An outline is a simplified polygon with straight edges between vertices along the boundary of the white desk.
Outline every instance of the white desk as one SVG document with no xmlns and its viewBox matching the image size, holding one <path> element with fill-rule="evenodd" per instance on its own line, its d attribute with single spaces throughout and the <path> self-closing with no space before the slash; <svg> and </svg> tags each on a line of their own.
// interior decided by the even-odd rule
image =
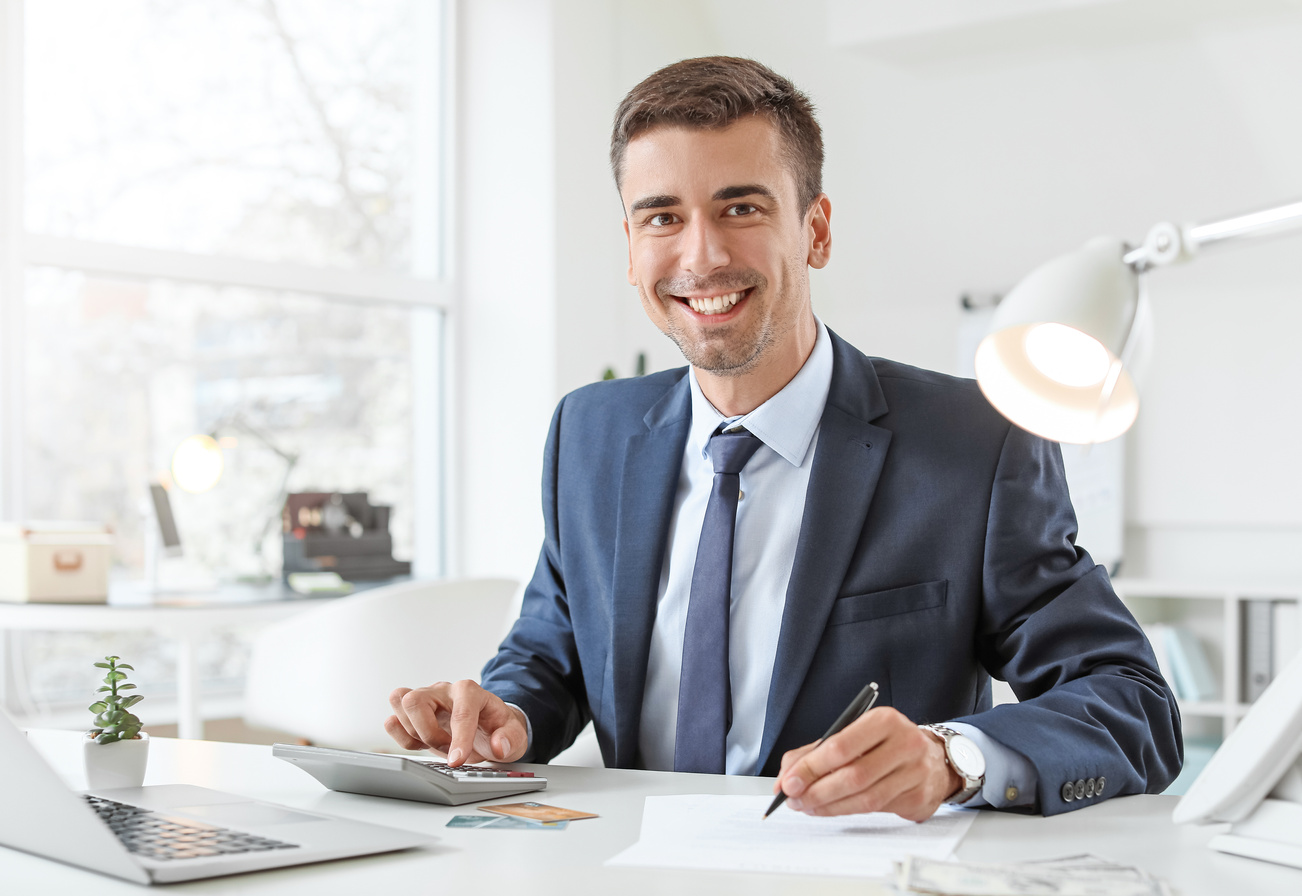
<svg viewBox="0 0 1302 896">
<path fill-rule="evenodd" d="M 681 793 L 769 793 L 772 780 L 617 770 L 543 767 L 551 786 L 540 798 L 549 803 L 598 813 L 601 818 L 576 822 L 560 832 L 448 829 L 443 826 L 453 814 L 475 814 L 474 806 L 448 807 L 327 792 L 306 774 L 271 756 L 268 747 L 160 739 L 152 741 L 147 783 L 192 783 L 290 805 L 433 834 L 440 839 L 434 848 L 171 886 L 169 891 L 301 894 L 308 896 L 429 893 L 582 896 L 588 894 L 711 896 L 722 892 L 761 896 L 784 894 L 886 894 L 893 892 L 877 882 L 854 879 L 602 867 L 602 863 L 637 840 L 645 795 Z M 959 849 L 959 857 L 974 860 L 1020 860 L 1092 852 L 1120 862 L 1136 864 L 1169 881 L 1182 896 L 1283 896 L 1302 892 L 1302 871 L 1217 853 L 1204 847 L 1214 828 L 1175 827 L 1169 822 L 1174 797 L 1142 796 L 1107 800 L 1100 805 L 1048 819 L 983 811 Z M 142 893 L 136 885 L 0 848 L 0 880 L 6 893 L 76 894 Z M 78 732 L 31 732 L 30 739 L 73 786 L 83 787 Z"/>
<path fill-rule="evenodd" d="M 247 626 L 264 626 L 318 605 L 331 597 L 303 597 L 277 584 L 263 587 L 229 586 L 203 592 L 164 592 L 150 594 L 129 588 L 113 588 L 107 604 L 0 603 L 0 633 L 15 630 L 42 631 L 150 631 L 175 643 L 177 668 L 178 733 L 181 738 L 201 739 L 203 732 L 196 648 L 199 640 L 215 632 Z"/>
</svg>

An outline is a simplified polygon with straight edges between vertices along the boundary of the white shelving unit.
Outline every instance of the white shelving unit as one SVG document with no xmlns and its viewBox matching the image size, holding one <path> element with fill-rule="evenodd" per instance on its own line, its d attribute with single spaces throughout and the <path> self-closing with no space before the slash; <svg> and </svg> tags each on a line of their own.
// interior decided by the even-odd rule
<svg viewBox="0 0 1302 896">
<path fill-rule="evenodd" d="M 1190 720 L 1205 719 L 1219 720 L 1221 737 L 1227 736 L 1252 706 L 1242 701 L 1242 622 L 1244 601 L 1261 599 L 1298 602 L 1302 597 L 1302 582 L 1292 585 L 1232 585 L 1200 584 L 1167 580 L 1118 578 L 1113 581 L 1114 589 L 1142 625 L 1165 623 L 1187 626 L 1199 639 L 1206 651 L 1214 671 L 1219 672 L 1221 700 L 1212 701 L 1180 701 L 1180 708 L 1187 727 Z"/>
</svg>

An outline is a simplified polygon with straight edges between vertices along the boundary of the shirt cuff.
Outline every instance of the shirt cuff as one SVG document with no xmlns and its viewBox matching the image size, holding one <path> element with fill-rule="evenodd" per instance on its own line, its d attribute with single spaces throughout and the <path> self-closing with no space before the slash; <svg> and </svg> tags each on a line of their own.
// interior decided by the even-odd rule
<svg viewBox="0 0 1302 896">
<path fill-rule="evenodd" d="M 973 725 L 957 722 L 944 722 L 945 726 L 966 736 L 973 741 L 984 756 L 986 767 L 985 780 L 982 789 L 962 805 L 970 807 L 989 806 L 996 808 L 1031 807 L 1035 804 L 1039 776 L 1030 762 L 1019 753 L 993 739 Z"/>
<path fill-rule="evenodd" d="M 529 756 L 532 746 L 532 724 L 526 712 L 520 707 L 517 704 L 506 702 L 505 705 L 520 711 L 521 715 L 523 715 L 525 719 L 527 738 L 525 756 Z"/>
</svg>

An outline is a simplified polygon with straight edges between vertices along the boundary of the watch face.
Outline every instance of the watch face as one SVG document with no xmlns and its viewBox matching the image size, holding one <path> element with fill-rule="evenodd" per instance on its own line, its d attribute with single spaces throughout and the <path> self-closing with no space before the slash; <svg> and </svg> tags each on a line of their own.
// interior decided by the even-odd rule
<svg viewBox="0 0 1302 896">
<path fill-rule="evenodd" d="M 967 778 L 981 778 L 985 773 L 985 762 L 983 754 L 973 741 L 962 735 L 958 735 L 949 739 L 948 749 L 951 760 L 959 772 Z"/>
</svg>

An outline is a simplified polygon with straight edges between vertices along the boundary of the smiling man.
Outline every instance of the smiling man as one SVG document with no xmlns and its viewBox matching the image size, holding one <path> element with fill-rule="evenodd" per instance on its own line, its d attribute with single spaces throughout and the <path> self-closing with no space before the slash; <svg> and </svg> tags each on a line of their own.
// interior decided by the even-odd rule
<svg viewBox="0 0 1302 896">
<path fill-rule="evenodd" d="M 546 447 L 543 486 L 546 539 L 519 618 L 479 683 L 466 681 L 393 691 L 388 731 L 401 746 L 446 751 L 452 764 L 483 759 L 546 761 L 566 747 L 591 719 L 607 766 L 775 776 L 791 808 L 817 815 L 883 810 L 921 821 L 945 801 L 1057 813 L 1123 794 L 1161 791 L 1180 769 L 1179 713 L 1144 635 L 1113 592 L 1105 572 L 1075 545 L 1075 523 L 1057 447 L 1013 427 L 991 409 L 972 382 L 865 356 L 831 332 L 813 313 L 808 272 L 831 259 L 831 204 L 821 187 L 822 137 L 809 100 L 784 78 L 751 60 L 713 57 L 669 65 L 632 89 L 616 113 L 610 159 L 624 207 L 631 281 L 650 319 L 680 347 L 690 367 L 580 388 L 557 407 Z M 865 683 L 878 682 L 879 705 L 821 745 L 813 744 Z M 1021 702 L 991 708 L 990 677 L 1008 680 Z"/>
</svg>

